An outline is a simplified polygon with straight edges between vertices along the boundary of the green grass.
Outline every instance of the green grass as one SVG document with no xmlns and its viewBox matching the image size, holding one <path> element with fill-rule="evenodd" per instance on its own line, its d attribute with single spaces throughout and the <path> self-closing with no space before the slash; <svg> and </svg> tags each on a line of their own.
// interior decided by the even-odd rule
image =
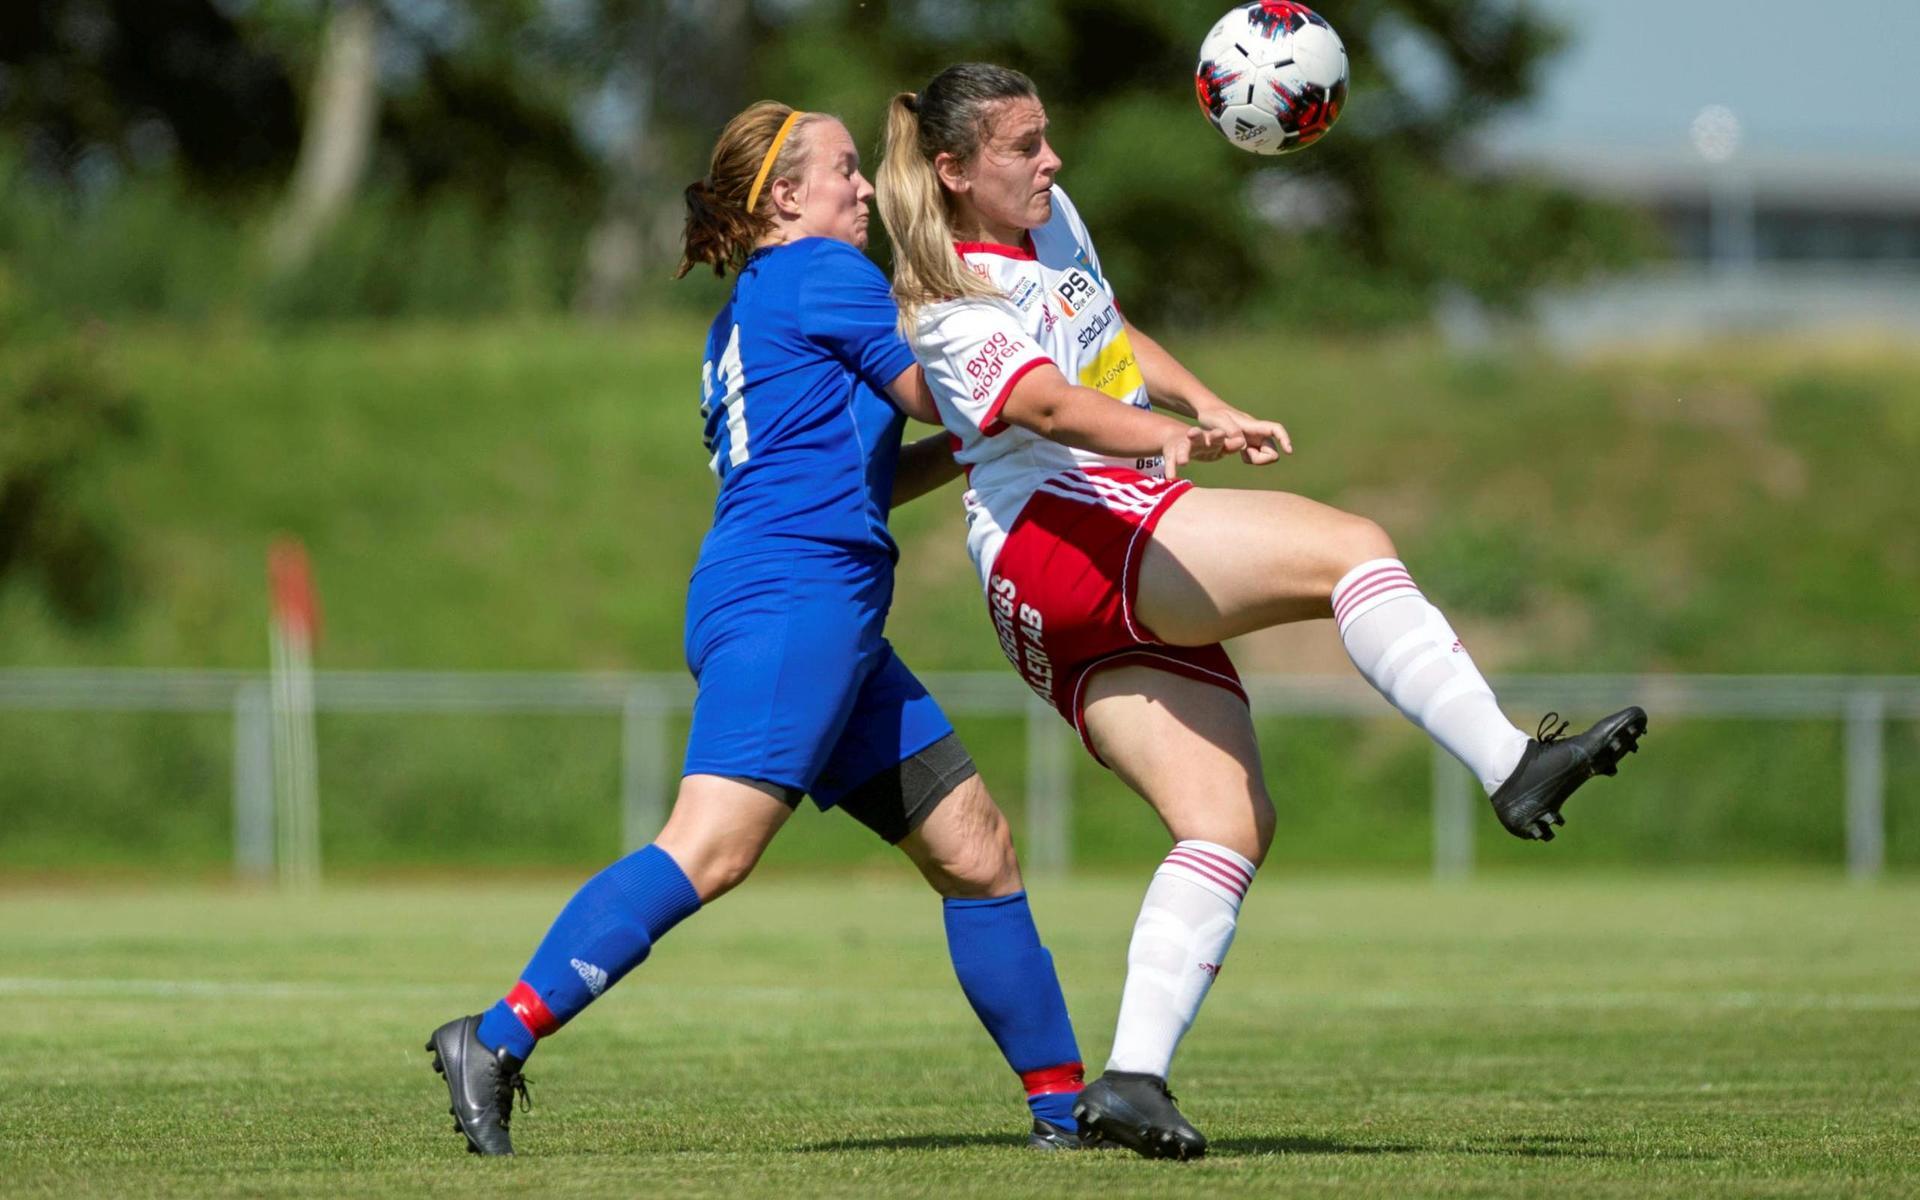
<svg viewBox="0 0 1920 1200">
<path fill-rule="evenodd" d="M 537 1108 L 515 1120 L 519 1160 L 476 1162 L 461 1152 L 420 1045 L 432 1025 L 498 995 L 573 882 L 346 886 L 308 900 L 217 889 L 0 891 L 0 991 L 9 1013 L 0 1124 L 0 1189 L 11 1195 L 293 1195 L 1058 1196 L 1063 1195 L 1910 1196 L 1920 1133 L 1920 888 L 1857 889 L 1792 874 L 1691 879 L 1494 877 L 1458 890 L 1361 879 L 1298 880 L 1271 870 L 1250 896 L 1232 957 L 1175 1071 L 1185 1108 L 1215 1143 L 1209 1160 L 1181 1167 L 1113 1153 L 1042 1157 L 1021 1150 L 1018 1089 L 960 998 L 941 948 L 937 901 L 896 872 L 829 880 L 765 876 L 682 928 L 630 979 L 541 1051 L 531 1066 Z M 1034 903 L 1059 963 L 1089 1062 L 1104 1059 L 1139 877 L 1038 883 Z"/>
</svg>

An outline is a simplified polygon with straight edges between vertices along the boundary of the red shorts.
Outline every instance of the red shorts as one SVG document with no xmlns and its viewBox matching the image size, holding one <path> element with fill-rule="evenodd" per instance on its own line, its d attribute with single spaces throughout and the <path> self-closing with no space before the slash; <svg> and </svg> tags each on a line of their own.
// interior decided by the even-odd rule
<svg viewBox="0 0 1920 1200">
<path fill-rule="evenodd" d="M 1187 480 L 1171 481 L 1120 468 L 1093 468 L 1053 475 L 1034 492 L 1013 524 L 996 559 L 986 598 L 1003 651 L 1033 690 L 1054 706 L 1079 732 L 1090 753 L 1100 760 L 1086 733 L 1083 706 L 1087 681 L 1097 670 L 1116 665 L 1146 665 L 1219 686 L 1246 700 L 1245 693 L 1231 660 L 1218 643 L 1195 647 L 1172 646 L 1162 642 L 1133 615 L 1141 562 L 1152 531 L 1162 515 L 1191 485 Z"/>
</svg>

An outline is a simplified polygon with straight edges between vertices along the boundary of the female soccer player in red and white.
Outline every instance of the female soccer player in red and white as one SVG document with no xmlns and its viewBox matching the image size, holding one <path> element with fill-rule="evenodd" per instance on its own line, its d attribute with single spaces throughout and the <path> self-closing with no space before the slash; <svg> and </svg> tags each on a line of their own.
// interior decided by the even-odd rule
<svg viewBox="0 0 1920 1200">
<path fill-rule="evenodd" d="M 969 468 L 968 536 L 1000 645 L 1031 686 L 1077 727 L 1088 749 L 1152 804 L 1176 842 L 1151 880 L 1134 932 L 1111 1061 L 1075 1109 L 1084 1133 L 1155 1156 L 1196 1157 L 1206 1141 L 1175 1109 L 1165 1083 L 1172 1057 L 1227 954 L 1242 898 L 1270 844 L 1274 820 L 1243 689 L 1220 641 L 1272 625 L 1332 616 L 1353 664 L 1393 705 L 1478 774 L 1504 827 L 1520 838 L 1550 840 L 1567 796 L 1595 773 L 1610 773 L 1646 729 L 1646 713 L 1632 707 L 1566 739 L 1544 721 L 1535 740 L 1511 725 L 1443 614 L 1425 598 L 1378 524 L 1303 497 L 1272 491 L 1197 489 L 1177 477 L 1181 464 L 1237 452 L 1250 464 L 1270 464 L 1292 449 L 1284 427 L 1229 406 L 1121 313 L 1088 231 L 1055 178 L 1062 162 L 1048 142 L 1046 112 L 1027 77 L 995 66 L 962 63 L 891 103 L 877 199 L 895 246 L 894 291 L 958 460 Z M 1193 420 L 1190 425 L 1152 411 L 1156 405 Z"/>
</svg>

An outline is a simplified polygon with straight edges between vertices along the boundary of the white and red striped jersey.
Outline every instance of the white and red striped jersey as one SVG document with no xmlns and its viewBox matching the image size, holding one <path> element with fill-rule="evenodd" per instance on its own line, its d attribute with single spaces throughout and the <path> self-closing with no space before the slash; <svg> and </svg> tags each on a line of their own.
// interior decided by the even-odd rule
<svg viewBox="0 0 1920 1200">
<path fill-rule="evenodd" d="M 1068 447 L 1000 420 L 1000 412 L 1015 383 L 1035 366 L 1050 362 L 1068 378 L 1139 409 L 1150 406 L 1142 373 L 1090 235 L 1063 189 L 1052 188 L 1052 217 L 1019 247 L 982 243 L 955 243 L 966 264 L 1002 292 L 1000 297 L 966 299 L 929 306 L 918 311 L 909 339 L 955 447 L 955 458 L 968 467 L 969 548 L 985 588 L 1007 531 L 1034 492 L 1044 486 L 1093 501 L 1124 505 L 1134 502 L 1125 478 L 1137 472 L 1157 475 L 1163 467 L 1160 458 L 1115 458 Z"/>
</svg>

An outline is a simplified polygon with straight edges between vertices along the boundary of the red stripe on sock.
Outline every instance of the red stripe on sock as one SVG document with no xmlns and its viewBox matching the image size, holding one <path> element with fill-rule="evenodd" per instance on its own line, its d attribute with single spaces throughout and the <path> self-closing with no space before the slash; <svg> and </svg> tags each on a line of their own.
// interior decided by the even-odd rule
<svg viewBox="0 0 1920 1200">
<path fill-rule="evenodd" d="M 1395 563 L 1374 569 L 1350 581 L 1343 587 L 1337 589 L 1331 598 L 1337 605 L 1343 597 L 1350 596 L 1359 589 L 1388 576 L 1406 576 L 1407 572 L 1403 564 Z"/>
<path fill-rule="evenodd" d="M 1250 885 L 1253 877 L 1251 872 L 1245 868 L 1241 864 L 1222 855 L 1189 845 L 1175 846 L 1175 851 L 1184 854 L 1195 855 L 1214 866 L 1241 880 L 1243 885 Z"/>
<path fill-rule="evenodd" d="M 537 1039 L 546 1036 L 559 1028 L 559 1023 L 537 992 L 524 981 L 518 981 L 504 999 L 508 1006 Z"/>
<path fill-rule="evenodd" d="M 1214 883 L 1229 891 L 1237 898 L 1244 896 L 1246 886 L 1238 880 L 1199 859 L 1186 857 L 1176 853 L 1168 856 L 1163 865 L 1180 867 Z"/>
<path fill-rule="evenodd" d="M 1046 1095 L 1081 1091 L 1084 1083 L 1084 1067 L 1082 1062 L 1075 1061 L 1058 1065 L 1020 1073 L 1021 1082 L 1029 1096 Z"/>
<path fill-rule="evenodd" d="M 1350 582 L 1332 597 L 1336 607 L 1342 605 L 1360 592 L 1367 590 L 1380 583 L 1396 580 L 1411 582 L 1411 576 L 1404 567 L 1396 566 L 1374 570 Z"/>
<path fill-rule="evenodd" d="M 1343 620 L 1356 609 L 1370 600 L 1404 590 L 1418 595 L 1418 588 L 1409 577 L 1403 576 L 1381 580 L 1345 594 L 1343 598 L 1336 606 L 1336 619 Z"/>
</svg>

